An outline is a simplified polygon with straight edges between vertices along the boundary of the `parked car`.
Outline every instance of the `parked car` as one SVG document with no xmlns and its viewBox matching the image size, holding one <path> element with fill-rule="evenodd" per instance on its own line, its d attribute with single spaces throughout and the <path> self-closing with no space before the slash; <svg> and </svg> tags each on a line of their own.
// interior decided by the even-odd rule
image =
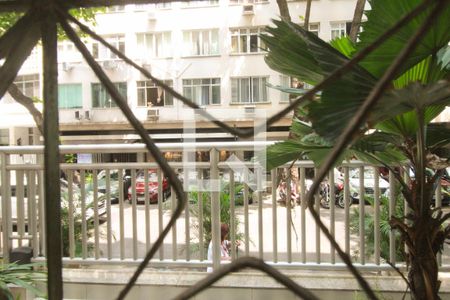
<svg viewBox="0 0 450 300">
<path fill-rule="evenodd" d="M 129 174 L 129 170 L 123 170 L 122 178 L 119 178 L 119 170 L 115 169 L 109 171 L 110 183 L 109 193 L 110 195 L 110 200 L 113 205 L 119 202 L 119 181 L 122 180 L 123 186 L 123 192 L 124 198 L 127 194 L 129 188 L 131 184 L 131 178 Z M 97 189 L 99 193 L 106 195 L 107 190 L 106 185 L 107 174 L 106 170 L 101 170 L 97 175 Z M 92 182 L 86 184 L 86 191 L 91 192 L 93 191 L 94 187 Z"/>
<path fill-rule="evenodd" d="M 145 203 L 145 171 L 142 170 L 137 173 L 136 177 L 135 186 L 130 185 L 128 189 L 128 199 L 131 203 L 132 198 L 133 188 L 135 189 L 136 193 L 136 203 Z M 158 202 L 158 180 L 157 171 L 154 169 L 148 169 L 148 185 L 149 203 L 154 204 Z M 171 191 L 167 178 L 163 176 L 162 182 L 163 200 L 164 201 L 170 197 Z"/>
<path fill-rule="evenodd" d="M 349 181 L 351 198 L 352 198 L 354 203 L 359 203 L 359 199 L 360 197 L 359 193 L 360 189 L 360 172 L 359 168 L 350 171 Z M 365 196 L 373 197 L 374 193 L 374 184 L 375 174 L 373 168 L 364 168 L 364 192 Z M 379 183 L 380 195 L 388 196 L 389 183 L 382 177 L 380 175 L 378 181 Z"/>
</svg>

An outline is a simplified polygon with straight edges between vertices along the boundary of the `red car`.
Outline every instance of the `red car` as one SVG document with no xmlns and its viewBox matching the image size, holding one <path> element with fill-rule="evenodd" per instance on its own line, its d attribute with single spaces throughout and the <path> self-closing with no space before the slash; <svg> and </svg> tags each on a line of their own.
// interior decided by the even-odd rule
<svg viewBox="0 0 450 300">
<path fill-rule="evenodd" d="M 149 203 L 154 204 L 158 202 L 158 180 L 157 171 L 151 168 L 148 172 L 148 185 Z M 139 171 L 137 174 L 134 189 L 135 187 L 136 193 L 136 203 L 145 203 L 145 180 L 144 171 Z M 162 181 L 163 201 L 165 201 L 171 194 L 171 190 L 167 178 L 163 177 Z M 133 185 L 131 185 L 128 190 L 128 199 L 130 202 L 132 201 Z"/>
</svg>

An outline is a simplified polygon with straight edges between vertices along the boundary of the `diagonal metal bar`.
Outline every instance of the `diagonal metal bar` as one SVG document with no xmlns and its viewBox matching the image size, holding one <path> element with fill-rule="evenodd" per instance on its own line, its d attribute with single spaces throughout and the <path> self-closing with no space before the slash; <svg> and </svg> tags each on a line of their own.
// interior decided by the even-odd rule
<svg viewBox="0 0 450 300">
<path fill-rule="evenodd" d="M 134 115 L 123 98 L 89 52 L 85 45 L 78 37 L 74 31 L 65 19 L 63 15 L 59 14 L 59 20 L 61 25 L 69 38 L 74 43 L 96 75 L 119 107 L 127 118 L 130 123 L 138 133 L 143 140 L 147 148 L 153 156 L 160 167 L 168 178 L 170 183 L 174 189 L 178 203 L 176 208 L 168 223 L 151 248 L 142 262 L 138 267 L 136 271 L 119 295 L 118 299 L 124 299 L 127 294 L 131 289 L 139 276 L 145 268 L 150 260 L 154 255 L 159 247 L 163 244 L 164 239 L 183 211 L 186 203 L 186 198 L 180 181 L 163 156 L 160 151 L 142 125 Z"/>
<path fill-rule="evenodd" d="M 352 141 L 352 137 L 357 133 L 361 125 L 377 101 L 394 78 L 396 73 L 408 56 L 415 48 L 426 33 L 430 26 L 437 16 L 442 12 L 444 7 L 449 4 L 448 0 L 437 0 L 435 6 L 426 20 L 417 32 L 413 35 L 394 61 L 386 71 L 385 73 L 375 86 L 353 118 L 349 123 L 342 134 L 336 142 L 331 153 L 327 157 L 318 171 L 317 177 L 310 189 L 307 195 L 308 206 L 315 221 L 336 249 L 339 255 L 356 278 L 361 286 L 372 300 L 377 298 L 366 281 L 352 264 L 351 260 L 348 255 L 344 252 L 333 238 L 327 228 L 313 208 L 314 195 L 318 190 L 320 184 L 338 157 L 346 146 Z"/>
<path fill-rule="evenodd" d="M 303 299 L 312 300 L 319 299 L 307 289 L 299 285 L 287 276 L 283 274 L 273 267 L 266 264 L 263 260 L 252 257 L 242 257 L 244 258 L 239 258 L 229 264 L 223 265 L 217 270 L 212 273 L 208 276 L 186 290 L 173 299 L 177 300 L 188 299 L 194 296 L 200 292 L 206 289 L 219 280 L 232 272 L 235 272 L 248 267 L 259 270 L 264 272 L 285 286 L 296 295 Z"/>
<path fill-rule="evenodd" d="M 155 4 L 159 3 L 182 2 L 187 2 L 192 0 L 135 0 L 73 0 L 71 1 L 65 1 L 64 4 L 71 8 L 81 8 L 104 7 L 131 4 Z M 33 0 L 0 0 L 0 12 L 13 12 L 25 11 L 31 8 Z M 209 1 L 207 0 L 198 0 L 201 1 Z"/>
<path fill-rule="evenodd" d="M 29 12 L 23 16 L 10 28 L 4 34 L 0 36 L 0 59 L 8 57 L 10 54 L 11 50 L 14 50 L 14 44 L 25 35 L 29 28 L 32 20 L 32 12 Z"/>
<path fill-rule="evenodd" d="M 0 68 L 0 78 L 2 79 L 0 82 L 0 98 L 3 97 L 8 88 L 14 80 L 19 70 L 24 62 L 27 58 L 38 41 L 40 37 L 40 28 L 39 26 L 40 22 L 37 18 L 33 17 L 28 22 L 19 24 L 21 32 L 24 34 L 18 38 L 8 34 L 12 44 L 10 48 L 14 50 L 14 55 L 8 56 L 5 62 Z M 24 30 L 25 26 L 27 30 Z"/>
<path fill-rule="evenodd" d="M 43 92 L 44 104 L 44 149 L 45 211 L 46 219 L 45 217 L 47 260 L 48 278 L 47 287 L 49 299 L 63 299 L 62 264 L 62 258 L 61 215 L 60 167 L 59 162 L 60 155 L 59 148 L 58 88 L 57 55 L 57 36 L 56 17 L 54 11 L 50 8 L 44 7 L 41 13 L 42 24 L 41 26 L 43 50 L 44 86 Z"/>
<path fill-rule="evenodd" d="M 249 131 L 243 131 L 248 133 L 246 134 L 251 134 L 251 132 Z M 137 2 L 139 1 L 135 1 L 132 3 Z M 111 4 L 111 2 L 108 3 Z M 131 3 L 131 2 L 130 1 L 130 3 Z M 366 53 L 366 55 L 367 55 L 367 54 Z M 313 93 L 312 92 L 312 94 L 313 94 Z M 305 94 L 305 96 L 306 96 L 306 95 Z M 297 105 L 298 105 L 298 104 L 297 103 Z M 293 105 L 293 107 L 294 107 L 294 106 Z M 291 110 L 291 109 L 290 108 L 290 110 Z"/>
<path fill-rule="evenodd" d="M 394 26 L 389 30 L 382 36 L 372 45 L 368 47 L 359 54 L 359 56 L 356 56 L 354 60 L 351 61 L 340 69 L 335 72 L 321 83 L 323 86 L 327 80 L 334 75 L 336 75 L 336 79 L 340 77 L 346 71 L 345 67 L 347 66 L 349 68 L 351 67 L 364 57 L 366 55 L 371 52 L 375 48 L 383 41 L 388 38 L 389 35 L 393 33 L 419 13 L 424 7 L 419 6 L 415 10 L 408 14 L 403 18 Z M 306 95 L 297 99 L 300 100 L 308 96 L 309 95 Z M 314 91 L 310 91 L 311 94 L 314 94 Z M 321 87 L 316 86 L 317 90 Z M 421 4 L 426 6 L 426 3 Z M 113 50 L 112 46 L 110 50 Z M 122 54 L 122 60 L 124 57 Z M 148 74 L 143 74 L 148 76 Z M 293 106 L 296 104 L 294 102 Z M 286 109 L 289 110 L 289 108 Z M 116 53 L 119 54 L 121 53 Z M 170 88 L 169 91 L 170 93 Z"/>
<path fill-rule="evenodd" d="M 336 70 L 326 78 L 302 96 L 297 97 L 287 106 L 272 116 L 263 124 L 259 125 L 255 128 L 246 130 L 236 128 L 216 119 L 205 110 L 199 110 L 200 114 L 221 128 L 232 134 L 243 138 L 247 138 L 253 136 L 254 132 L 258 132 L 267 127 L 273 124 L 304 102 L 311 101 L 314 95 L 330 84 L 342 77 L 347 71 L 351 69 L 363 59 L 402 27 L 409 22 L 425 9 L 433 0 L 424 0 L 420 5 L 400 19 L 396 24 L 389 29 L 372 43 L 357 54 L 343 66 Z M 200 108 L 199 106 L 170 87 L 163 82 L 152 75 L 145 69 L 135 63 L 125 55 L 105 41 L 104 39 L 73 17 L 65 13 L 66 18 L 78 25 L 80 29 L 101 43 L 124 61 L 138 70 L 148 78 L 152 80 L 160 86 L 167 92 L 188 106 L 194 109 Z"/>
</svg>

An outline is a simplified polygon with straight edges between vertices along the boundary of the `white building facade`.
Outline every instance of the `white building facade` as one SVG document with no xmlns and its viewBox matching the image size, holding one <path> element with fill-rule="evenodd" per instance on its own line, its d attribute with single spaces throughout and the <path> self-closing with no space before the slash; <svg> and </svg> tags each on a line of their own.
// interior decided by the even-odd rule
<svg viewBox="0 0 450 300">
<path fill-rule="evenodd" d="M 270 69 L 264 62 L 264 46 L 257 35 L 272 24 L 271 19 L 278 19 L 279 10 L 275 0 L 211 0 L 204 1 L 177 2 L 162 4 L 117 6 L 97 15 L 95 31 L 153 74 L 218 118 L 238 128 L 253 127 L 254 109 L 265 109 L 268 117 L 286 105 L 290 99 L 287 95 L 267 86 L 267 84 L 288 86 L 291 79 Z M 140 138 L 133 133 L 125 118 L 99 82 L 99 81 L 70 41 L 62 41 L 58 45 L 59 77 L 59 96 L 61 139 L 62 143 L 108 143 L 135 142 Z M 191 116 L 191 109 L 172 97 L 118 58 L 106 48 L 87 38 L 83 38 L 91 52 L 126 99 L 133 112 L 157 141 L 182 141 L 183 121 Z M 312 3 L 310 29 L 325 40 L 346 34 L 349 30 L 356 0 L 317 0 Z M 7 95 L 0 103 L 2 118 L 0 122 L 1 144 L 37 144 L 40 140 L 32 119 L 23 108 Z M 37 47 L 24 66 L 15 82 L 27 95 L 40 98 L 42 94 L 42 83 L 41 50 Z M 237 139 L 229 134 L 222 132 L 206 121 L 198 125 L 200 138 L 212 141 Z M 267 139 L 280 139 L 286 137 L 291 121 L 290 114 L 268 129 Z M 301 24 L 305 9 L 306 1 L 288 1 L 290 12 L 293 22 Z"/>
</svg>

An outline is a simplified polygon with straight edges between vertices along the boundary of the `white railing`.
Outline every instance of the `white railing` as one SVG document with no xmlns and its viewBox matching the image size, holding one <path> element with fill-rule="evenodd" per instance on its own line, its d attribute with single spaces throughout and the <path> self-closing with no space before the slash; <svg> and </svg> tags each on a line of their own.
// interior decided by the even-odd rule
<svg viewBox="0 0 450 300">
<path fill-rule="evenodd" d="M 212 261 L 207 259 L 209 238 L 214 241 L 213 249 L 220 240 L 219 206 L 229 205 L 229 214 L 222 212 L 222 218 L 229 216 L 231 244 L 240 243 L 240 247 L 231 247 L 230 254 L 232 259 L 244 255 L 253 255 L 279 267 L 314 269 L 322 268 L 341 269 L 346 268 L 312 219 L 304 201 L 307 188 L 313 179 L 314 165 L 309 161 L 299 161 L 293 164 L 299 175 L 298 187 L 293 186 L 289 177 L 278 184 L 280 173 L 290 173 L 288 165 L 267 172 L 262 181 L 267 183 L 267 187 L 257 192 L 249 191 L 249 170 L 237 173 L 231 164 L 219 160 L 220 151 L 239 153 L 254 150 L 254 143 L 196 143 L 196 150 L 209 152 L 210 161 L 195 164 L 196 178 L 220 179 L 222 192 L 188 192 L 189 204 L 149 265 L 156 267 L 189 267 L 202 269 L 219 264 L 219 254 Z M 148 162 L 91 163 L 62 163 L 61 168 L 63 172 L 61 200 L 62 205 L 64 262 L 72 264 L 138 264 L 165 226 L 176 206 L 175 195 L 156 163 Z M 400 268 L 405 265 L 396 253 L 405 250 L 392 231 L 386 237 L 380 229 L 383 224 L 382 216 L 395 210 L 395 185 L 391 174 L 389 182 L 380 178 L 378 167 L 366 166 L 360 162 L 350 162 L 340 166 L 341 175 L 335 171 L 330 172 L 328 182 L 323 184 L 316 198 L 315 208 L 339 244 L 353 259 L 358 269 L 379 270 L 392 268 L 385 261 L 395 262 Z M 4 259 L 8 260 L 11 249 L 23 246 L 32 247 L 35 260 L 45 259 L 45 247 L 43 173 L 43 148 L 39 146 L 18 147 L 0 147 L 2 228 L 0 246 Z M 61 146 L 61 154 L 76 154 L 135 153 L 138 158 L 147 152 L 143 145 L 91 145 Z M 439 258 L 442 270 L 449 270 L 449 252 L 447 247 Z M 170 162 L 185 183 L 189 176 L 182 172 L 187 163 Z M 161 151 L 183 151 L 183 144 L 161 144 Z M 354 203 L 356 198 L 363 199 L 360 195 L 374 199 L 372 204 L 361 201 Z M 437 206 L 441 203 L 441 194 L 437 192 Z M 371 174 L 372 180 L 356 174 Z M 369 215 L 373 222 L 366 223 L 365 214 Z M 253 164 L 246 162 L 246 166 L 252 168 Z M 364 228 L 370 223 L 373 228 Z"/>
</svg>

